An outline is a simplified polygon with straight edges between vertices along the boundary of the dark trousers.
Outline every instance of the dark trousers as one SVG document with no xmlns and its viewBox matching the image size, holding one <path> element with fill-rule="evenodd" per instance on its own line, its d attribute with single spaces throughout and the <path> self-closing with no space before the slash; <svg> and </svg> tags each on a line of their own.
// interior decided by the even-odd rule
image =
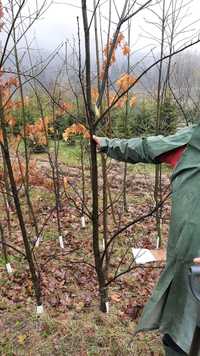
<svg viewBox="0 0 200 356">
<path fill-rule="evenodd" d="M 187 355 L 173 340 L 168 334 L 165 334 L 163 337 L 163 343 L 166 351 L 166 355 L 168 356 L 169 354 L 169 356 L 176 355 Z M 171 349 L 171 353 L 170 351 Z"/>
</svg>

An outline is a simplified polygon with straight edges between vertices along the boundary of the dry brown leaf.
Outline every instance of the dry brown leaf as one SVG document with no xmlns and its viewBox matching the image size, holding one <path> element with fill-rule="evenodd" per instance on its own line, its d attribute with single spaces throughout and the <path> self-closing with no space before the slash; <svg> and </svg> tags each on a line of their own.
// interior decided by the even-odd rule
<svg viewBox="0 0 200 356">
<path fill-rule="evenodd" d="M 111 295 L 111 300 L 115 302 L 120 302 L 121 298 L 120 294 L 116 293 L 115 293 Z"/>
</svg>

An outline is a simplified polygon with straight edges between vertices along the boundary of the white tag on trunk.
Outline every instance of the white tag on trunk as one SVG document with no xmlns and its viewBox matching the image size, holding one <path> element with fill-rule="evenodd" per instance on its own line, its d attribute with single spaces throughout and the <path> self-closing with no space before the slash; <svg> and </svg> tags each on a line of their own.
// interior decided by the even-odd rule
<svg viewBox="0 0 200 356">
<path fill-rule="evenodd" d="M 35 246 L 36 248 L 39 247 L 40 242 L 44 241 L 43 240 L 43 238 L 40 234 L 40 237 L 39 235 L 36 241 Z"/>
<path fill-rule="evenodd" d="M 82 228 L 85 228 L 86 226 L 85 221 L 85 217 L 83 215 L 81 218 L 81 224 Z"/>
<path fill-rule="evenodd" d="M 38 305 L 36 308 L 36 313 L 39 315 L 43 313 L 44 311 L 43 305 Z"/>
<path fill-rule="evenodd" d="M 63 250 L 64 249 L 64 245 L 63 238 L 60 234 L 59 239 L 60 246 Z"/>
<path fill-rule="evenodd" d="M 156 248 L 158 249 L 160 246 L 160 237 L 158 235 L 156 242 Z"/>
<path fill-rule="evenodd" d="M 102 243 L 102 249 L 104 252 L 105 248 L 105 240 L 103 238 Z"/>
<path fill-rule="evenodd" d="M 6 266 L 7 273 L 11 274 L 13 271 L 11 266 L 10 263 L 7 263 Z"/>
<path fill-rule="evenodd" d="M 106 308 L 106 313 L 109 313 L 109 302 L 105 302 Z"/>
<path fill-rule="evenodd" d="M 35 244 L 35 247 L 38 248 L 40 243 L 40 237 L 38 237 Z"/>
</svg>

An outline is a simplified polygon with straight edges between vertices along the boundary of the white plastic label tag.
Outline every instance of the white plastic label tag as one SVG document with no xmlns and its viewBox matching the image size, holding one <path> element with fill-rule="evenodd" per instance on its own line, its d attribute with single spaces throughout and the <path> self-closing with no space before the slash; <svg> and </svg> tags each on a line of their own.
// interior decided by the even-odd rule
<svg viewBox="0 0 200 356">
<path fill-rule="evenodd" d="M 64 249 L 64 245 L 63 238 L 62 236 L 59 236 L 59 240 L 60 246 L 63 250 Z"/>
<path fill-rule="evenodd" d="M 36 248 L 39 247 L 40 242 L 44 241 L 43 240 L 43 237 L 40 235 L 39 237 L 38 235 L 35 245 Z"/>
<path fill-rule="evenodd" d="M 7 273 L 11 274 L 13 271 L 11 266 L 10 263 L 7 263 L 6 266 Z"/>
<path fill-rule="evenodd" d="M 81 218 L 81 224 L 82 228 L 85 228 L 86 226 L 85 221 L 85 217 L 83 215 Z"/>
<path fill-rule="evenodd" d="M 158 249 L 160 246 L 160 237 L 158 235 L 156 242 L 156 248 Z"/>
<path fill-rule="evenodd" d="M 107 302 L 105 303 L 106 307 L 106 313 L 109 313 L 109 302 Z"/>
<path fill-rule="evenodd" d="M 35 244 L 35 247 L 38 248 L 40 243 L 40 237 L 38 237 Z"/>
<path fill-rule="evenodd" d="M 38 305 L 36 309 L 36 313 L 38 314 L 42 314 L 44 311 L 43 305 Z"/>
</svg>

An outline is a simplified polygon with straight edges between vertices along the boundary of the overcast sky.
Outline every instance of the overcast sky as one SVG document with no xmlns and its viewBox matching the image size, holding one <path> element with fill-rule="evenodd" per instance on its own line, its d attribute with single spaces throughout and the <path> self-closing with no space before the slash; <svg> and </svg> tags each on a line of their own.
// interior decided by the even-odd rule
<svg viewBox="0 0 200 356">
<path fill-rule="evenodd" d="M 53 49 L 60 43 L 66 40 L 73 41 L 73 37 L 77 38 L 77 17 L 79 15 L 81 27 L 82 25 L 81 9 L 79 8 L 81 4 L 81 0 L 60 0 L 52 2 L 52 4 L 39 20 L 32 30 L 32 37 L 33 33 L 37 39 L 38 46 L 41 48 Z M 148 24 L 147 21 L 155 23 L 156 17 L 148 10 L 140 12 L 134 19 L 132 22 L 131 39 L 131 44 L 134 49 L 138 49 L 147 46 L 152 48 L 156 45 L 156 41 L 152 38 L 149 38 L 149 33 L 159 38 L 160 34 L 152 23 Z M 191 1 L 183 0 L 183 4 L 188 4 L 182 11 L 182 16 L 186 16 L 185 17 L 179 29 L 183 28 L 196 21 L 200 18 L 200 0 L 195 0 Z M 102 4 L 101 10 L 103 33 L 105 36 L 107 29 L 108 1 L 104 0 L 100 0 L 100 4 Z M 182 35 L 179 38 L 191 36 L 200 31 L 200 21 L 190 26 L 190 33 Z M 123 0 L 115 0 L 119 13 L 124 2 Z M 161 6 L 163 2 L 162 0 L 160 5 L 155 6 L 151 8 L 161 15 Z M 115 23 L 118 19 L 113 5 L 112 12 L 112 19 Z M 88 8 L 92 10 L 93 8 L 93 0 L 87 0 Z M 32 8 L 33 0 L 29 0 L 29 4 Z M 139 3 L 144 4 L 147 0 L 140 0 Z M 114 30 L 115 26 L 113 22 L 111 34 Z M 38 4 L 42 4 L 42 0 L 38 0 Z M 126 25 L 123 28 L 126 34 Z M 82 38 L 83 40 L 83 31 L 81 31 Z M 168 4 L 170 0 L 165 0 Z M 87 15 L 90 16 L 90 11 Z M 176 0 L 180 2 L 181 4 L 181 0 Z"/>
</svg>

